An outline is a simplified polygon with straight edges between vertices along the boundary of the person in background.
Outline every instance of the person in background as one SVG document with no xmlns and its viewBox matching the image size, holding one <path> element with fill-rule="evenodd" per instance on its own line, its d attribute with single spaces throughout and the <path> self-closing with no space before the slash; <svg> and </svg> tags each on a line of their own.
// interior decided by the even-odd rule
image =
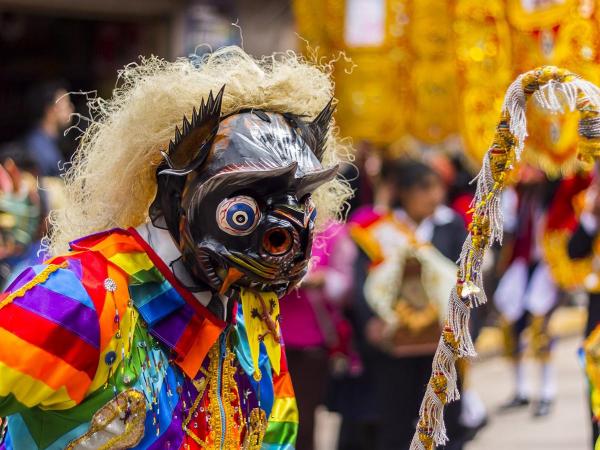
<svg viewBox="0 0 600 450">
<path fill-rule="evenodd" d="M 0 286 L 6 288 L 19 273 L 26 267 L 38 264 L 44 261 L 48 256 L 42 247 L 42 237 L 48 233 L 48 215 L 51 210 L 59 208 L 64 200 L 64 188 L 63 179 L 56 177 L 40 177 L 37 166 L 20 140 L 0 145 L 0 167 L 2 183 L 0 190 L 0 215 L 3 219 L 0 224 L 0 232 L 3 236 L 0 254 Z M 18 245 L 6 245 L 12 241 Z"/>
<path fill-rule="evenodd" d="M 504 217 L 505 243 L 501 251 L 498 264 L 498 272 L 502 274 L 493 296 L 495 306 L 500 313 L 504 335 L 504 350 L 507 357 L 511 360 L 514 377 L 515 389 L 513 397 L 500 408 L 503 412 L 530 405 L 530 388 L 525 373 L 523 358 L 525 348 L 522 341 L 523 332 L 529 327 L 530 333 L 529 346 L 540 367 L 540 378 L 537 384 L 538 398 L 533 411 L 534 418 L 549 415 L 556 392 L 556 386 L 551 355 L 553 340 L 548 328 L 551 315 L 558 303 L 559 291 L 548 265 L 544 259 L 541 244 L 549 202 L 553 197 L 556 185 L 549 182 L 541 171 L 529 166 L 524 166 L 521 170 L 520 181 L 516 188 L 505 190 L 502 201 Z"/>
<path fill-rule="evenodd" d="M 28 94 L 27 101 L 33 126 L 24 139 L 24 143 L 37 167 L 40 176 L 48 176 L 53 177 L 60 176 L 62 172 L 61 167 L 65 160 L 58 144 L 59 136 L 70 124 L 74 108 L 64 83 L 58 82 L 46 82 L 33 87 Z"/>
<path fill-rule="evenodd" d="M 568 245 L 569 257 L 577 261 L 588 260 L 590 265 L 590 273 L 584 281 L 584 287 L 588 294 L 588 315 L 585 330 L 585 341 L 584 345 L 586 373 L 588 377 L 590 392 L 590 410 L 592 430 L 592 443 L 591 448 L 598 448 L 598 444 L 600 435 L 598 423 L 600 419 L 600 255 L 597 238 L 600 231 L 600 181 L 596 172 L 590 186 L 585 193 L 585 198 L 583 210 L 580 215 L 577 227 L 570 239 Z"/>
<path fill-rule="evenodd" d="M 577 260 L 585 258 L 593 258 L 597 257 L 595 247 L 594 249 L 596 239 L 600 230 L 600 181 L 597 174 L 585 194 L 584 207 L 579 217 L 579 221 L 576 229 L 568 243 L 568 250 L 570 258 Z M 588 316 L 584 335 L 588 336 L 600 323 L 600 292 L 595 292 L 600 282 L 598 270 L 593 270 L 584 281 L 585 287 L 590 294 L 588 310 Z M 596 262 L 592 260 L 592 269 L 599 269 L 593 266 Z"/>
<path fill-rule="evenodd" d="M 37 187 L 35 178 L 28 172 L 19 168 L 12 159 L 4 159 L 0 165 L 0 287 L 5 288 L 24 263 L 28 265 L 40 263 L 43 259 L 38 254 L 43 224 L 42 202 Z"/>
<path fill-rule="evenodd" d="M 312 450 L 314 446 L 314 438 L 315 412 L 318 406 L 324 404 L 329 376 L 329 367 L 340 368 L 340 364 L 347 366 L 353 364 L 351 352 L 349 350 L 349 324 L 342 318 L 341 309 L 352 287 L 352 266 L 356 250 L 341 223 L 330 223 L 324 231 L 316 235 L 312 253 L 311 269 L 299 288 L 286 295 L 280 302 L 282 336 L 285 343 L 289 371 L 293 377 L 300 419 L 300 423 L 296 445 L 299 450 Z"/>
<path fill-rule="evenodd" d="M 379 217 L 352 229 L 351 233 L 360 250 L 355 267 L 355 293 L 352 306 L 356 332 L 361 340 L 361 354 L 366 370 L 371 373 L 378 419 L 372 440 L 367 448 L 408 450 L 415 429 L 420 403 L 431 372 L 431 364 L 440 333 L 449 286 L 454 282 L 456 268 L 453 262 L 458 258 L 466 232 L 462 218 L 443 204 L 445 188 L 438 174 L 426 164 L 412 159 L 384 163 L 388 173 L 391 209 Z M 459 423 L 461 402 L 449 404 L 446 414 L 450 443 L 447 448 L 462 449 L 465 431 Z M 426 283 L 422 274 L 435 272 L 448 283 Z M 382 294 L 389 293 L 389 285 L 393 286 L 390 305 L 377 304 Z M 395 310 L 392 314 L 382 314 L 390 306 Z"/>
<path fill-rule="evenodd" d="M 472 181 L 475 175 L 469 169 L 464 155 L 455 155 L 451 161 L 455 172 L 455 176 L 449 189 L 448 196 L 448 205 L 460 215 L 462 216 L 466 226 L 470 224 L 472 218 L 471 205 L 475 195 L 475 185 Z"/>
<path fill-rule="evenodd" d="M 342 312 L 351 325 L 353 346 L 359 353 L 358 362 L 345 370 L 333 371 L 328 389 L 326 406 L 331 411 L 339 414 L 342 418 L 338 441 L 338 450 L 371 450 L 376 439 L 378 416 L 375 405 L 374 384 L 372 371 L 374 366 L 370 361 L 362 362 L 371 356 L 366 346 L 363 332 L 359 327 L 354 300 L 356 290 L 362 290 L 364 283 L 364 271 L 361 264 L 357 264 L 358 248 L 355 242 L 357 236 L 389 211 L 390 197 L 393 191 L 392 180 L 393 171 L 388 164 L 382 164 L 380 155 L 374 152 L 368 155 L 363 154 L 362 162 L 356 161 L 357 166 L 362 168 L 360 175 L 363 180 L 368 180 L 368 185 L 374 188 L 369 194 L 364 196 L 353 205 L 351 204 L 346 230 L 352 237 L 355 256 L 351 262 L 352 268 L 353 290 L 348 303 Z"/>
</svg>

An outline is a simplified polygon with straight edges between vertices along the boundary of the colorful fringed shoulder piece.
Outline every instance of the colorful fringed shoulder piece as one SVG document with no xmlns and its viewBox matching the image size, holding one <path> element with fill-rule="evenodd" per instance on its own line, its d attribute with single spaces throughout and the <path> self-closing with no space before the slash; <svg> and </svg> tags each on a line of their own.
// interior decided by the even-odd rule
<svg viewBox="0 0 600 450">
<path fill-rule="evenodd" d="M 443 416 L 444 404 L 459 398 L 455 364 L 459 358 L 474 357 L 476 353 L 468 328 L 470 309 L 486 302 L 484 294 L 481 267 L 486 249 L 494 243 L 502 243 L 503 225 L 500 205 L 501 195 L 509 176 L 520 160 L 527 134 L 526 113 L 527 101 L 532 98 L 542 109 L 552 113 L 576 110 L 580 113 L 578 159 L 587 163 L 594 161 L 600 156 L 600 89 L 595 85 L 564 69 L 548 66 L 544 66 L 520 75 L 507 90 L 500 118 L 493 141 L 484 158 L 481 171 L 477 177 L 477 188 L 472 207 L 473 218 L 460 257 L 456 283 L 450 294 L 447 320 L 434 358 L 431 377 L 419 413 L 420 417 L 410 450 L 429 450 L 448 441 Z"/>
<path fill-rule="evenodd" d="M 298 413 L 279 328 L 279 303 L 274 294 L 243 291 L 237 321 L 226 323 L 216 317 L 176 280 L 170 270 L 135 232 L 116 229 L 86 237 L 71 243 L 71 251 L 46 263 L 26 269 L 0 298 L 0 413 L 6 419 L 0 428 L 0 449 L 75 448 L 175 448 L 193 450 L 203 448 L 225 448 L 272 449 L 293 449 L 298 427 Z"/>
</svg>

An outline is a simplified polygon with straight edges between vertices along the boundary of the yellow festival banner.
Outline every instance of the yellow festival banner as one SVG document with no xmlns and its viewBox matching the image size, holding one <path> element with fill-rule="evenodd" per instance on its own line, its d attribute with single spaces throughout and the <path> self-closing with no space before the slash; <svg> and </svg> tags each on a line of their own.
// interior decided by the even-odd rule
<svg viewBox="0 0 600 450">
<path fill-rule="evenodd" d="M 428 146 L 447 147 L 459 137 L 465 152 L 475 161 L 480 161 L 493 137 L 493 126 L 502 107 L 503 92 L 516 75 L 541 65 L 557 65 L 574 71 L 594 83 L 600 82 L 599 36 L 600 14 L 597 0 L 294 0 L 294 7 L 298 34 L 323 56 L 343 51 L 354 64 L 337 64 L 335 69 L 336 93 L 340 101 L 336 118 L 344 134 L 358 140 L 368 140 L 378 144 L 391 144 L 410 138 Z M 527 119 L 536 133 L 527 142 L 531 162 L 549 172 L 574 166 L 576 150 L 576 113 L 546 116 L 534 108 L 530 108 Z"/>
</svg>

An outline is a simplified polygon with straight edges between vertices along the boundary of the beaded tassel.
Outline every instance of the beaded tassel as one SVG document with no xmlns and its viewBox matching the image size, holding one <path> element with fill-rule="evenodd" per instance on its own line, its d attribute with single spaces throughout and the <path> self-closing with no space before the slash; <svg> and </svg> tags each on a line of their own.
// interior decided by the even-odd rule
<svg viewBox="0 0 600 450">
<path fill-rule="evenodd" d="M 481 266 L 487 248 L 497 242 L 501 244 L 503 229 L 503 221 L 500 205 L 500 195 L 505 186 L 509 174 L 520 160 L 527 134 L 526 113 L 527 100 L 533 97 L 540 107 L 551 113 L 578 110 L 580 114 L 579 131 L 580 140 L 578 158 L 583 161 L 592 161 L 600 156 L 600 88 L 566 70 L 550 66 L 545 66 L 520 75 L 507 90 L 500 118 L 492 144 L 484 158 L 481 171 L 475 179 L 477 183 L 476 195 L 472 205 L 473 218 L 460 257 L 456 285 L 450 294 L 447 320 L 434 357 L 432 374 L 420 410 L 420 417 L 410 450 L 431 450 L 436 445 L 442 445 L 448 441 L 443 416 L 444 404 L 459 398 L 455 364 L 458 358 L 475 356 L 476 352 L 468 328 L 470 309 L 485 303 Z"/>
</svg>

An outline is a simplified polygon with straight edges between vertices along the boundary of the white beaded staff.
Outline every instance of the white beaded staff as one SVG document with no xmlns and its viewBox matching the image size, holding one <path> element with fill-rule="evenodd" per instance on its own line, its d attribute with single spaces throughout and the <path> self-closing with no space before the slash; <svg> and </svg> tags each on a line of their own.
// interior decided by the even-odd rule
<svg viewBox="0 0 600 450">
<path fill-rule="evenodd" d="M 579 129 L 578 159 L 590 163 L 600 156 L 600 89 L 590 82 L 566 70 L 550 66 L 545 66 L 520 75 L 507 90 L 500 118 L 493 141 L 483 160 L 482 169 L 475 179 L 477 186 L 475 198 L 472 205 L 473 219 L 458 262 L 457 282 L 450 294 L 448 313 L 445 326 L 434 357 L 431 376 L 419 412 L 420 417 L 410 450 L 429 450 L 448 441 L 444 420 L 444 405 L 459 398 L 455 363 L 460 358 L 471 358 L 477 355 L 468 328 L 470 310 L 486 302 L 482 281 L 481 266 L 486 249 L 496 242 L 501 244 L 503 232 L 503 220 L 500 204 L 500 195 L 505 186 L 509 174 L 519 162 L 527 134 L 526 112 L 527 102 L 531 98 L 543 109 L 553 114 L 576 110 L 580 112 Z"/>
</svg>

